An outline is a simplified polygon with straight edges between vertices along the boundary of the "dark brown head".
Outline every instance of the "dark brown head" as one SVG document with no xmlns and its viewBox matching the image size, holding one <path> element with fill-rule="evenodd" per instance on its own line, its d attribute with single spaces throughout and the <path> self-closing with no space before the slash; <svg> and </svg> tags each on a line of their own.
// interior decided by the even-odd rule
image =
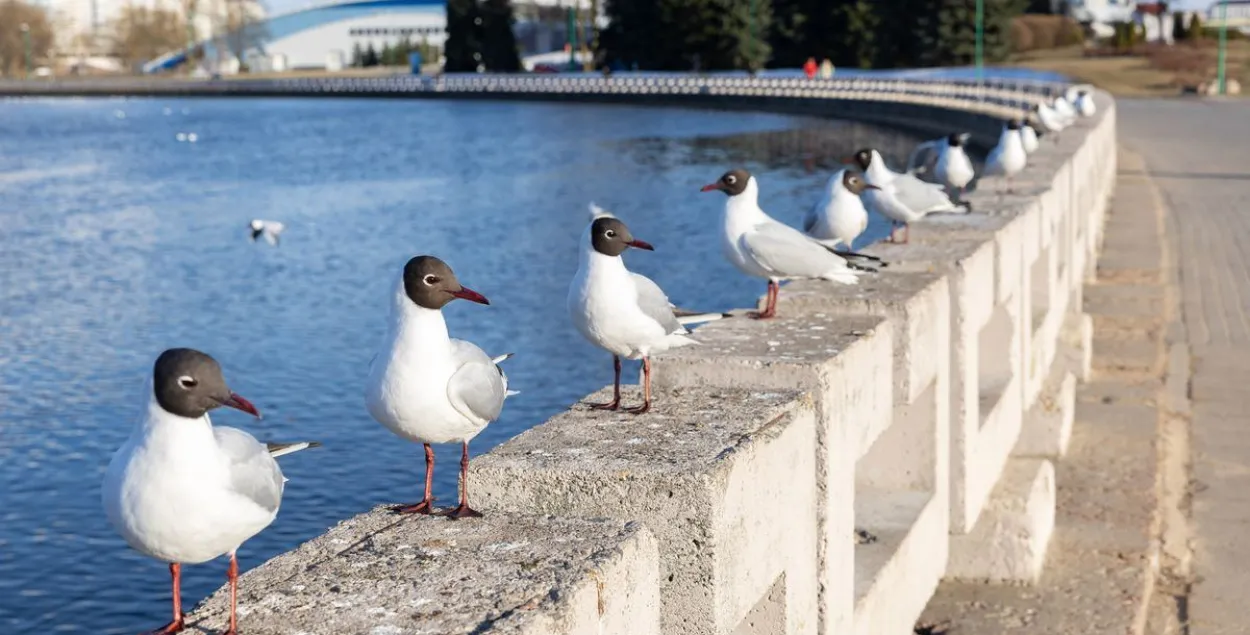
<svg viewBox="0 0 1250 635">
<path fill-rule="evenodd" d="M 842 184 L 851 194 L 859 195 L 868 190 L 879 190 L 880 188 L 874 185 L 868 184 L 863 177 L 863 176 L 849 169 L 843 170 Z"/>
<path fill-rule="evenodd" d="M 858 166 L 860 170 L 867 171 L 872 161 L 873 150 L 870 148 L 865 148 L 858 151 L 851 157 L 842 161 L 843 164 L 854 164 Z"/>
<path fill-rule="evenodd" d="M 613 217 L 601 217 L 592 222 L 590 233 L 592 247 L 599 253 L 609 256 L 618 256 L 630 247 L 653 251 L 654 249 L 651 245 L 643 241 L 635 239 L 626 225 L 618 219 Z"/>
<path fill-rule="evenodd" d="M 744 169 L 735 169 L 727 172 L 716 182 L 706 185 L 701 188 L 701 192 L 707 192 L 719 190 L 725 193 L 729 196 L 735 196 L 742 193 L 747 187 L 752 174 Z"/>
<path fill-rule="evenodd" d="M 1021 129 L 1024 123 L 1019 119 L 1011 119 L 1006 124 L 1007 129 L 1017 131 Z"/>
<path fill-rule="evenodd" d="M 459 283 L 454 273 L 448 265 L 436 257 L 423 255 L 410 259 L 404 268 L 403 281 L 405 292 L 409 299 L 418 306 L 429 309 L 438 310 L 453 300 L 459 298 L 482 304 L 489 304 L 487 298 Z"/>
<path fill-rule="evenodd" d="M 970 137 L 970 133 L 956 133 L 948 136 L 947 140 L 950 147 L 962 147 Z"/>
<path fill-rule="evenodd" d="M 174 415 L 195 419 L 203 417 L 208 411 L 224 405 L 246 412 L 259 418 L 260 414 L 249 401 L 230 391 L 226 384 L 219 363 L 209 355 L 193 349 L 178 348 L 167 350 L 160 355 L 154 364 L 153 379 L 154 395 L 161 408 Z"/>
</svg>

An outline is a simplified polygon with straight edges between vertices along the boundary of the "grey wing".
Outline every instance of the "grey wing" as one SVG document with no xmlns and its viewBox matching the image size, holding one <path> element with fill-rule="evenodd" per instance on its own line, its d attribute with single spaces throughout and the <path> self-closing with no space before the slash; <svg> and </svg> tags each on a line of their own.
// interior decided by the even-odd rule
<svg viewBox="0 0 1250 635">
<path fill-rule="evenodd" d="M 660 324 L 668 334 L 689 332 L 680 322 L 674 313 L 674 306 L 660 287 L 652 280 L 638 273 L 632 273 L 637 293 L 637 303 L 643 313 Z"/>
<path fill-rule="evenodd" d="M 936 162 L 940 146 L 946 140 L 942 139 L 936 139 L 921 143 L 914 149 L 909 159 L 905 170 L 910 173 L 924 173 L 931 169 L 932 164 Z"/>
<path fill-rule="evenodd" d="M 285 480 L 276 461 L 271 457 L 267 446 L 244 431 L 228 427 L 214 427 L 214 435 L 219 447 L 230 459 L 231 490 L 251 500 L 270 513 L 276 512 L 279 508 Z"/>
<path fill-rule="evenodd" d="M 470 419 L 486 423 L 498 418 L 507 394 L 507 380 L 502 371 L 485 352 L 475 345 L 465 341 L 452 339 L 453 357 L 459 362 L 459 366 L 448 381 L 447 394 L 450 401 L 459 412 Z"/>
<path fill-rule="evenodd" d="M 895 195 L 902 203 L 915 212 L 920 213 L 949 210 L 956 207 L 942 190 L 941 185 L 925 182 L 911 175 L 904 174 L 894 179 Z"/>
<path fill-rule="evenodd" d="M 819 218 L 819 209 L 826 205 L 828 194 L 824 194 L 819 201 L 810 208 L 804 217 L 802 225 L 802 229 L 804 233 L 810 233 L 817 223 Z"/>
<path fill-rule="evenodd" d="M 846 261 L 802 233 L 784 224 L 771 222 L 759 224 L 742 235 L 741 244 L 761 266 L 776 273 L 778 277 L 819 277 L 840 269 L 849 271 Z"/>
</svg>

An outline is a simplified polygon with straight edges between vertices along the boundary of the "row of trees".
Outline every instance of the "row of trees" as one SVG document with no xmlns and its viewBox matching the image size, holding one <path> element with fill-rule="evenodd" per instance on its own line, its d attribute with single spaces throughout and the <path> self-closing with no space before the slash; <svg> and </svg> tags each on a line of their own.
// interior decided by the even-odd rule
<svg viewBox="0 0 1250 635">
<path fill-rule="evenodd" d="M 406 66 L 409 62 L 409 53 L 414 52 L 420 53 L 423 61 L 436 61 L 437 47 L 428 43 L 425 39 L 415 43 L 406 36 L 395 44 L 386 43 L 379 52 L 371 42 L 363 49 L 359 43 L 355 44 L 350 62 L 351 67 L 398 66 Z"/>
<path fill-rule="evenodd" d="M 908 67 L 968 64 L 974 60 L 976 0 L 606 0 L 605 10 L 612 24 L 600 35 L 600 45 L 609 63 L 659 70 L 687 70 L 761 69 L 766 66 L 795 67 L 810 57 L 831 59 L 836 65 L 855 67 Z M 1028 8 L 1031 0 L 984 0 L 984 53 L 987 61 L 1003 60 L 1010 52 L 1010 20 Z"/>
<path fill-rule="evenodd" d="M 471 72 L 481 70 L 496 72 L 516 72 L 522 68 L 513 28 L 515 20 L 510 0 L 447 0 L 447 38 L 444 48 L 445 70 L 449 72 Z"/>
</svg>

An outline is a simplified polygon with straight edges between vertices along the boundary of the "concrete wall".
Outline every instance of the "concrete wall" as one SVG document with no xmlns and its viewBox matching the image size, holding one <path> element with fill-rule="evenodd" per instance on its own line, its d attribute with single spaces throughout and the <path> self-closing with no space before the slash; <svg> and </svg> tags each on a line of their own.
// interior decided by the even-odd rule
<svg viewBox="0 0 1250 635">
<path fill-rule="evenodd" d="M 1081 312 L 1081 286 L 1091 275 L 1115 172 L 1115 104 L 1099 92 L 1099 114 L 1045 139 L 1010 195 L 1000 195 L 1001 181 L 986 178 L 968 198 L 975 214 L 928 219 L 913 226 L 909 245 L 876 245 L 869 249 L 892 265 L 854 288 L 805 281 L 783 287 L 777 320 L 718 320 L 695 331 L 701 346 L 678 349 L 653 359 L 658 393 L 652 413 L 642 417 L 573 408 L 499 446 L 473 463 L 474 496 L 488 518 L 459 522 L 367 514 L 243 576 L 243 625 L 249 633 L 647 633 L 716 635 L 907 634 L 943 576 L 997 583 L 1036 581 L 1054 524 L 1055 462 L 1063 458 L 1071 431 L 1075 383 L 1089 378 L 1090 319 Z M 1002 118 L 1034 99 L 1017 91 L 995 103 L 946 85 L 818 95 L 746 80 L 728 87 L 695 83 L 652 99 L 671 103 L 827 113 L 939 131 L 969 129 L 992 144 Z M 221 591 L 196 611 L 210 625 L 219 623 L 225 598 Z M 465 549 L 474 554 L 473 567 L 437 566 Z M 464 84 L 457 89 L 498 99 L 503 89 Z M 599 91 L 585 99 L 617 100 Z"/>
</svg>

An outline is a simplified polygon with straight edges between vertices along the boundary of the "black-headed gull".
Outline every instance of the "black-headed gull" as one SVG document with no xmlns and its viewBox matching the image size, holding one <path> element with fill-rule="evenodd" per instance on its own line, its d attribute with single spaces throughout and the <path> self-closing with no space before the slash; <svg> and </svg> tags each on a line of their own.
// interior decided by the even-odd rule
<svg viewBox="0 0 1250 635">
<path fill-rule="evenodd" d="M 1067 123 L 1063 116 L 1045 102 L 1040 102 L 1034 106 L 1034 112 L 1037 120 L 1044 132 L 1049 133 L 1053 135 L 1057 144 L 1058 142 L 1058 133 L 1066 127 Z"/>
<path fill-rule="evenodd" d="M 909 224 L 933 213 L 948 213 L 961 214 L 970 212 L 970 207 L 966 202 L 954 203 L 939 184 L 925 182 L 911 174 L 897 173 L 890 170 L 877 150 L 866 148 L 858 151 L 848 162 L 854 162 L 863 170 L 868 183 L 877 186 L 877 190 L 868 190 L 863 194 L 867 205 L 892 222 L 891 242 L 909 242 Z M 896 235 L 900 226 L 905 230 L 904 238 L 899 241 Z"/>
<path fill-rule="evenodd" d="M 650 355 L 673 348 L 697 343 L 688 337 L 689 331 L 676 317 L 672 304 L 659 286 L 648 278 L 629 272 L 620 256 L 629 248 L 652 250 L 652 245 L 635 238 L 623 222 L 612 216 L 600 216 L 591 222 L 582 237 L 578 269 L 569 287 L 567 306 L 573 326 L 589 341 L 614 355 L 614 399 L 609 403 L 590 404 L 592 408 L 614 410 L 620 407 L 621 358 L 642 359 L 644 398 L 642 405 L 624 410 L 637 414 L 648 412 L 651 402 L 651 376 Z"/>
<path fill-rule="evenodd" d="M 722 227 L 722 251 L 727 260 L 746 275 L 768 279 L 768 290 L 765 310 L 755 315 L 758 320 L 775 317 L 780 281 L 795 279 L 822 279 L 850 285 L 858 284 L 858 271 L 871 269 L 856 266 L 798 230 L 778 222 L 767 215 L 758 205 L 758 186 L 755 177 L 744 169 L 736 169 L 725 173 L 719 180 L 702 188 L 703 192 L 720 191 L 727 195 Z"/>
<path fill-rule="evenodd" d="M 1026 153 L 1030 154 L 1036 151 L 1039 147 L 1039 133 L 1027 120 L 1022 123 L 1020 131 L 1023 147 Z"/>
<path fill-rule="evenodd" d="M 491 357 L 473 343 L 450 338 L 441 308 L 457 298 L 481 304 L 490 304 L 484 296 L 460 284 L 451 268 L 440 259 L 426 255 L 409 259 L 393 291 L 390 323 L 382 347 L 371 363 L 366 389 L 366 406 L 372 417 L 398 436 L 424 445 L 426 464 L 424 498 L 417 504 L 395 507 L 396 512 L 430 514 L 433 510 L 432 482 L 434 459 L 431 443 L 462 443 L 460 502 L 457 507 L 445 513 L 452 519 L 482 515 L 468 505 L 468 443 L 500 415 L 508 390 L 508 381 L 498 364 L 512 355 Z"/>
<path fill-rule="evenodd" d="M 732 317 L 731 314 L 714 312 L 701 312 L 678 307 L 670 302 L 670 307 L 680 323 L 687 326 L 709 322 L 724 318 Z M 589 219 L 592 221 L 604 217 L 617 218 L 612 212 L 598 205 L 594 202 L 589 202 Z M 634 272 L 632 274 L 640 286 L 648 285 L 663 293 L 655 282 L 641 274 Z M 587 245 L 587 237 L 583 235 L 582 245 Z"/>
<path fill-rule="evenodd" d="M 154 364 L 152 390 L 147 411 L 124 445 L 114 455 L 106 471 L 102 489 L 102 503 L 112 525 L 132 548 L 150 557 L 168 562 L 172 579 L 173 621 L 152 633 L 175 633 L 185 627 L 180 595 L 181 565 L 202 563 L 229 554 L 228 580 L 231 588 L 230 634 L 236 631 L 235 602 L 238 572 L 236 551 L 243 543 L 273 523 L 280 505 L 285 481 L 275 457 L 318 445 L 312 442 L 265 445 L 240 429 L 213 426 L 207 412 L 224 405 L 260 417 L 255 406 L 228 388 L 218 362 L 203 352 L 182 348 L 163 351 Z"/>
<path fill-rule="evenodd" d="M 1076 92 L 1078 93 L 1074 102 L 1075 109 L 1082 117 L 1090 117 L 1097 113 L 1096 105 L 1092 94 L 1089 90 L 1081 89 Z"/>
<path fill-rule="evenodd" d="M 280 234 L 285 228 L 283 224 L 277 221 L 254 219 L 248 224 L 251 232 L 251 239 L 255 241 L 263 237 L 265 241 L 274 246 L 278 245 Z"/>
<path fill-rule="evenodd" d="M 955 133 L 945 137 L 924 142 L 917 145 L 908 161 L 907 172 L 917 175 L 931 173 L 934 180 L 947 188 L 952 192 L 957 191 L 961 193 L 975 175 L 974 167 L 966 152 L 965 146 L 970 137 L 970 133 Z"/>
<path fill-rule="evenodd" d="M 1021 132 L 1022 123 L 1017 120 L 1011 120 L 1004 125 L 998 142 L 988 156 L 985 165 L 985 175 L 1005 176 L 1007 193 L 1012 193 L 1012 178 L 1026 166 L 1027 157 Z"/>
<path fill-rule="evenodd" d="M 841 244 L 849 249 L 856 238 L 866 229 L 868 222 L 868 214 L 861 197 L 862 192 L 878 188 L 867 183 L 861 175 L 851 169 L 841 169 L 827 181 L 820 200 L 807 213 L 803 222 L 803 229 L 806 234 L 827 246 L 831 247 Z"/>
</svg>

